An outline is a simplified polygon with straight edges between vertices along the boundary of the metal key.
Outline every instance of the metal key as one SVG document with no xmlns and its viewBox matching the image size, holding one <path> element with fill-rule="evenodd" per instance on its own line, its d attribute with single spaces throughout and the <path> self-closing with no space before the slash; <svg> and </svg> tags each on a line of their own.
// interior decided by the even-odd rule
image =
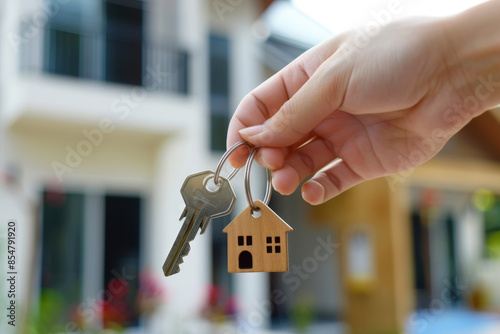
<svg viewBox="0 0 500 334">
<path fill-rule="evenodd" d="M 183 257 L 189 253 L 190 249 L 189 243 L 194 239 L 199 229 L 203 235 L 211 219 L 223 216 L 230 213 L 236 200 L 236 196 L 228 180 L 219 176 L 219 184 L 217 188 L 213 190 L 209 190 L 206 185 L 209 180 L 214 177 L 213 171 L 205 171 L 188 176 L 181 187 L 181 193 L 186 206 L 179 220 L 185 218 L 184 222 L 163 266 L 164 276 L 169 276 L 181 271 L 179 266 L 183 261 Z"/>
</svg>

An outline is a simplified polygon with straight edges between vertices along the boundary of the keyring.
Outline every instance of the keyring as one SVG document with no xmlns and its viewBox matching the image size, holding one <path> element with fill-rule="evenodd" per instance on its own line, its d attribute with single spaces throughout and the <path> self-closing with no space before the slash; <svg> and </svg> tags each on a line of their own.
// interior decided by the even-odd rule
<svg viewBox="0 0 500 334">
<path fill-rule="evenodd" d="M 261 210 L 255 206 L 251 195 L 250 182 L 250 171 L 253 160 L 256 153 L 260 148 L 260 146 L 256 146 L 251 152 L 247 160 L 245 167 L 244 177 L 245 183 L 245 191 L 248 203 L 251 208 L 252 212 Z M 272 179 L 272 175 L 270 170 L 266 169 L 267 180 L 266 189 L 266 193 L 263 202 L 266 205 L 268 205 L 270 200 L 272 189 L 271 185 Z"/>
<path fill-rule="evenodd" d="M 219 186 L 219 181 L 220 173 L 224 164 L 230 155 L 238 148 L 243 145 L 247 145 L 250 149 L 252 148 L 251 144 L 248 143 L 244 141 L 240 141 L 235 144 L 229 149 L 227 150 L 221 158 L 216 168 L 214 175 L 214 181 L 215 185 Z M 226 179 L 229 181 L 238 173 L 239 169 L 235 168 Z"/>
</svg>

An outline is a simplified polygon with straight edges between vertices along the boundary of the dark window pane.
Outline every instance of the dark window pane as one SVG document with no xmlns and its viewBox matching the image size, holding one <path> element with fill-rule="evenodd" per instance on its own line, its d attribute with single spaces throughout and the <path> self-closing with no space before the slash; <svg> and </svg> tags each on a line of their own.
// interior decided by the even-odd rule
<svg viewBox="0 0 500 334">
<path fill-rule="evenodd" d="M 46 54 L 46 72 L 62 75 L 65 75 L 77 77 L 80 75 L 80 35 L 78 34 L 55 29 L 50 29 L 48 32 L 47 43 L 48 41 L 48 51 Z"/>
<path fill-rule="evenodd" d="M 215 150 L 225 151 L 227 130 L 229 122 L 229 43 L 228 38 L 211 35 L 209 43 L 209 86 L 210 94 L 211 136 L 211 148 Z"/>
<path fill-rule="evenodd" d="M 84 197 L 80 194 L 65 194 L 45 192 L 43 198 L 42 233 L 41 293 L 39 310 L 40 318 L 45 319 L 46 331 L 58 331 L 55 326 L 64 324 L 71 320 L 69 310 L 81 302 L 82 272 L 82 241 Z M 58 314 L 54 314 L 54 309 L 60 310 Z"/>
<path fill-rule="evenodd" d="M 272 243 L 272 237 L 267 237 L 266 239 L 267 243 Z"/>
<path fill-rule="evenodd" d="M 139 260 L 140 224 L 141 216 L 141 203 L 140 198 L 134 197 L 110 196 L 105 196 L 105 252 L 104 285 L 108 290 L 114 294 L 113 299 L 106 305 L 110 310 L 110 315 L 117 312 L 120 314 L 119 321 L 119 325 L 124 327 L 138 324 L 139 315 L 136 307 L 136 299 L 138 288 Z M 104 327 L 110 328 L 117 319 L 104 319 Z"/>
<path fill-rule="evenodd" d="M 212 236 L 211 248 L 212 252 L 211 270 L 212 274 L 212 281 L 214 286 L 223 286 L 226 292 L 230 295 L 234 293 L 232 273 L 231 275 L 227 270 L 228 266 L 228 239 L 226 233 L 220 233 L 220 230 L 214 228 L 211 232 Z M 230 214 L 222 217 L 217 218 L 221 226 L 225 226 L 232 221 Z"/>
<path fill-rule="evenodd" d="M 247 246 L 251 246 L 252 244 L 252 236 L 247 236 Z"/>
<path fill-rule="evenodd" d="M 244 244 L 244 237 L 242 236 L 238 236 L 238 246 L 243 246 Z"/>
<path fill-rule="evenodd" d="M 275 246 L 275 251 L 276 253 L 280 253 L 281 251 L 281 247 L 279 246 Z"/>
<path fill-rule="evenodd" d="M 142 85 L 142 56 L 143 22 L 143 12 L 139 2 L 133 2 L 137 3 L 136 7 L 132 7 L 124 6 L 113 3 L 106 3 L 106 81 L 135 85 Z"/>
<path fill-rule="evenodd" d="M 189 55 L 187 52 L 179 50 L 176 54 L 175 61 L 176 65 L 175 66 L 175 70 L 173 73 L 176 77 L 175 83 L 176 82 L 175 88 L 173 91 L 178 93 L 187 95 L 189 92 L 189 74 L 188 70 L 189 62 Z"/>
<path fill-rule="evenodd" d="M 229 119 L 227 116 L 211 115 L 211 145 L 213 150 L 217 150 L 221 151 L 225 150 L 226 144 L 227 130 Z"/>
<path fill-rule="evenodd" d="M 229 40 L 225 37 L 212 35 L 210 38 L 210 94 L 227 96 L 229 91 Z"/>
<path fill-rule="evenodd" d="M 272 246 L 267 246 L 267 253 L 272 253 Z"/>
<path fill-rule="evenodd" d="M 275 237 L 275 243 L 280 243 L 280 237 Z"/>
</svg>

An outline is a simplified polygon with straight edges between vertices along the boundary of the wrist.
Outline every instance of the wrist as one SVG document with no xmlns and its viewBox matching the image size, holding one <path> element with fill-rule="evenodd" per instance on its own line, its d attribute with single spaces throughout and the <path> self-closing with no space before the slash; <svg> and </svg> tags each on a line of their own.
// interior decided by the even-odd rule
<svg viewBox="0 0 500 334">
<path fill-rule="evenodd" d="M 491 1 L 472 8 L 455 16 L 443 19 L 438 24 L 443 32 L 446 41 L 444 45 L 448 50 L 446 51 L 448 67 L 458 80 L 458 86 L 463 88 L 461 94 L 462 98 L 475 98 L 481 107 L 477 114 L 500 104 L 500 33 L 500 21 L 497 17 L 500 13 L 500 1 Z"/>
</svg>

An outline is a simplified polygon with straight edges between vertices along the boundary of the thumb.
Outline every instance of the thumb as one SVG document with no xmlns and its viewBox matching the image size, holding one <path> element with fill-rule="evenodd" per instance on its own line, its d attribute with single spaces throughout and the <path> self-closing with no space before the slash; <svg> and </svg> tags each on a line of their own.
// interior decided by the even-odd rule
<svg viewBox="0 0 500 334">
<path fill-rule="evenodd" d="M 335 65 L 335 61 L 340 62 L 343 57 L 339 57 L 332 62 L 327 61 L 321 65 L 305 84 L 287 101 L 286 101 L 276 113 L 262 124 L 249 127 L 239 131 L 242 138 L 247 141 L 256 146 L 278 147 L 288 146 L 293 144 L 300 140 L 311 131 L 324 119 L 331 113 L 342 105 L 343 100 L 348 82 L 348 75 L 340 75 L 340 73 L 335 73 L 335 69 L 340 67 Z"/>
</svg>

